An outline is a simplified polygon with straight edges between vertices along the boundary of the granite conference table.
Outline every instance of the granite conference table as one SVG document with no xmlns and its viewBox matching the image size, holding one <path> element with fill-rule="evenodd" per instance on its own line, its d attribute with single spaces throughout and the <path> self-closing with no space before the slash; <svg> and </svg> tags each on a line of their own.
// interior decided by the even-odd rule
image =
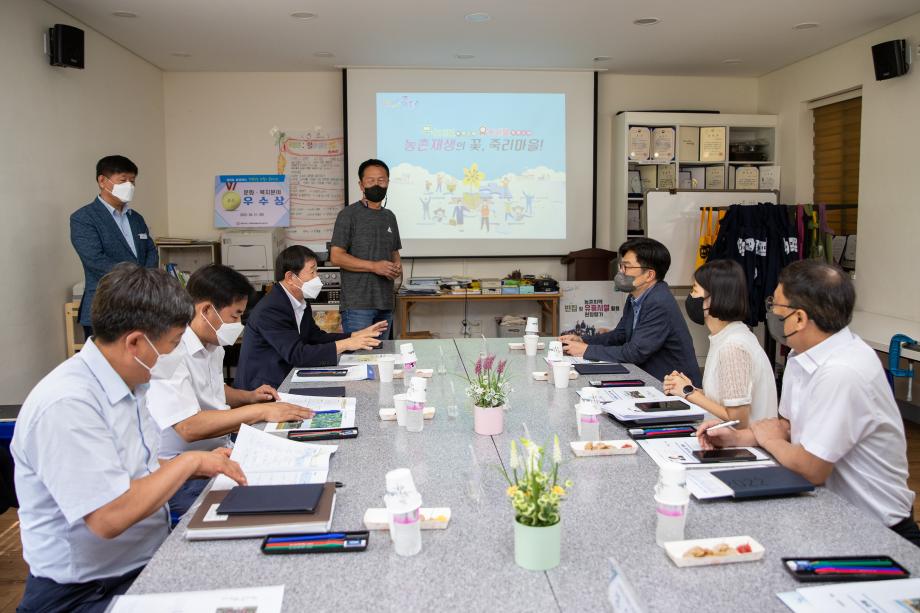
<svg viewBox="0 0 920 613">
<path fill-rule="evenodd" d="M 134 594 L 285 584 L 284 611 L 392 610 L 407 611 L 582 611 L 611 610 L 607 594 L 613 557 L 644 611 L 786 611 L 774 593 L 802 587 L 780 565 L 783 556 L 889 554 L 914 573 L 920 572 L 920 550 L 834 494 L 820 487 L 816 495 L 742 502 L 690 502 L 686 538 L 750 535 L 766 547 L 766 556 L 759 562 L 684 569 L 675 567 L 655 541 L 654 487 L 659 467 L 641 450 L 636 455 L 575 458 L 567 443 L 577 439 L 573 407 L 577 389 L 588 383 L 583 376 L 561 391 L 550 383 L 534 381 L 530 372 L 546 369 L 542 356 L 526 357 L 522 351 L 509 351 L 507 339 L 489 339 L 489 351 L 509 359 L 514 388 L 507 414 L 505 433 L 492 437 L 475 435 L 469 403 L 464 394 L 466 375 L 481 350 L 481 340 L 414 340 L 420 367 L 435 368 L 443 350 L 448 373 L 429 379 L 428 403 L 438 411 L 419 434 L 378 418 L 377 408 L 392 405 L 392 395 L 404 390 L 404 381 L 385 384 L 373 381 L 346 383 L 348 394 L 357 398 L 359 438 L 341 441 L 331 461 L 329 479 L 345 483 L 337 495 L 333 530 L 359 530 L 365 509 L 383 506 L 384 473 L 398 467 L 410 467 L 425 506 L 450 506 L 453 515 L 448 530 L 423 532 L 422 553 L 406 559 L 396 555 L 385 531 L 373 532 L 366 552 L 319 555 L 264 556 L 259 550 L 261 539 L 191 542 L 184 539 L 187 516 L 176 528 L 128 592 Z M 508 460 L 510 440 L 524 433 L 524 427 L 539 444 L 559 434 L 565 463 L 560 473 L 576 485 L 562 507 L 562 564 L 546 573 L 518 569 L 513 560 L 513 515 L 498 468 Z M 627 439 L 624 428 L 608 419 L 600 424 L 603 439 Z M 632 365 L 628 377 L 658 382 Z M 452 402 L 459 406 L 457 417 L 450 418 L 446 408 Z M 395 351 L 395 345 L 388 342 L 383 351 Z"/>
</svg>

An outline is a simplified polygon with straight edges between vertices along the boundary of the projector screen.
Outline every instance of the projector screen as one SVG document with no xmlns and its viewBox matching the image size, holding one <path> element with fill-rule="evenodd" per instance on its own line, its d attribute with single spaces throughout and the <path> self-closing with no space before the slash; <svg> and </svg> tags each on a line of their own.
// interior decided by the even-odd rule
<svg viewBox="0 0 920 613">
<path fill-rule="evenodd" d="M 364 160 L 375 156 L 390 165 L 390 180 L 386 205 L 397 215 L 404 257 L 536 256 L 559 255 L 590 246 L 593 233 L 593 73 L 554 72 L 442 71 L 380 69 L 350 69 L 346 71 L 347 84 L 349 203 L 362 198 L 356 168 Z"/>
</svg>

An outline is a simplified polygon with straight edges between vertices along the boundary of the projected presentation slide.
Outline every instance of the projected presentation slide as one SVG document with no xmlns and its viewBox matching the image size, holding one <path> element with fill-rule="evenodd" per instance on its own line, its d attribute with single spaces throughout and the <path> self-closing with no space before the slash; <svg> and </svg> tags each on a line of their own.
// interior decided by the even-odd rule
<svg viewBox="0 0 920 613">
<path fill-rule="evenodd" d="M 533 93 L 376 93 L 377 155 L 391 167 L 387 206 L 397 214 L 402 239 L 566 239 L 565 94 Z"/>
</svg>

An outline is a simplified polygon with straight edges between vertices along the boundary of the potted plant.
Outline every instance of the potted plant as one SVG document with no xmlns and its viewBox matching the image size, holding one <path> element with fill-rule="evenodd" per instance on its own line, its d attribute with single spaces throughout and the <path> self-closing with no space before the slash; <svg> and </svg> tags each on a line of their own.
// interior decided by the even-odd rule
<svg viewBox="0 0 920 613">
<path fill-rule="evenodd" d="M 515 562 L 524 569 L 541 571 L 553 568 L 559 564 L 561 543 L 561 519 L 559 509 L 560 504 L 573 484 L 569 481 L 559 483 L 558 470 L 562 459 L 558 436 L 554 436 L 552 462 L 548 471 L 544 469 L 544 449 L 526 438 L 521 439 L 522 451 L 519 455 L 517 443 L 512 440 L 510 461 L 511 475 L 502 468 L 502 473 L 509 484 L 507 492 L 515 512 Z"/>
<path fill-rule="evenodd" d="M 475 377 L 469 380 L 469 386 L 466 393 L 472 398 L 474 409 L 474 429 L 477 434 L 484 435 L 494 435 L 502 433 L 504 422 L 504 411 L 506 399 L 510 389 L 507 370 L 507 360 L 502 360 L 495 364 L 496 355 L 489 354 L 485 357 L 481 357 L 476 361 L 474 369 Z"/>
</svg>

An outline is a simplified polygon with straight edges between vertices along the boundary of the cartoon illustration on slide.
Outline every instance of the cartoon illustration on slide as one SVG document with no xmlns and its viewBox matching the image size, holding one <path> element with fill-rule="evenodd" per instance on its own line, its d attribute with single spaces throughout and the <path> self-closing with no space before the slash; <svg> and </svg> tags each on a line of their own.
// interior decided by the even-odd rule
<svg viewBox="0 0 920 613">
<path fill-rule="evenodd" d="M 525 215 L 529 216 L 533 216 L 533 205 L 534 195 L 525 193 L 527 192 L 522 192 L 526 202 Z"/>
<path fill-rule="evenodd" d="M 465 206 L 460 204 L 454 205 L 453 213 L 453 217 L 450 221 L 450 225 L 463 226 L 464 222 Z"/>
<path fill-rule="evenodd" d="M 502 239 L 563 239 L 566 235 L 566 170 L 565 95 L 542 93 L 392 93 L 377 93 L 377 156 L 389 162 L 392 174 L 387 203 L 399 217 L 402 238 L 419 239 L 461 238 Z"/>
<path fill-rule="evenodd" d="M 430 218 L 429 209 L 431 200 L 431 196 L 427 196 L 419 199 L 422 204 L 423 209 L 422 218 L 423 220 L 427 220 Z"/>
</svg>

